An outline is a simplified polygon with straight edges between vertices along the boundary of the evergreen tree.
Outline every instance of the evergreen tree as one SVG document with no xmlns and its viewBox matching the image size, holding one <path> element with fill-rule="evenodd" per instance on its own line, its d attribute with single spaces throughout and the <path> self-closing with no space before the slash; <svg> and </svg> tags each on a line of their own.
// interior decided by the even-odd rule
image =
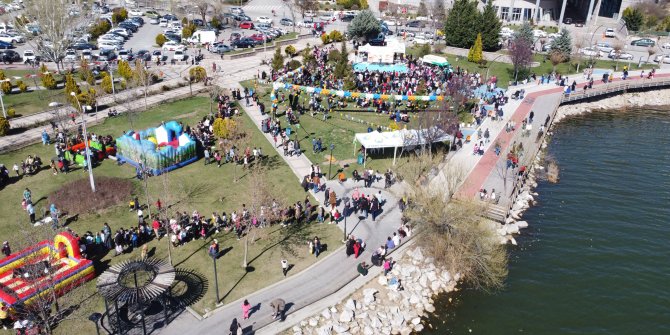
<svg viewBox="0 0 670 335">
<path fill-rule="evenodd" d="M 482 40 L 482 34 L 480 33 L 479 32 L 473 46 L 471 47 L 471 51 L 469 54 L 468 60 L 471 62 L 478 63 L 483 59 Z"/>
<path fill-rule="evenodd" d="M 502 24 L 501 20 L 499 19 L 493 6 L 493 1 L 488 1 L 483 11 L 480 16 L 479 23 L 479 32 L 481 33 L 483 49 L 489 51 L 499 49 L 499 36 Z"/>
<path fill-rule="evenodd" d="M 550 53 L 557 52 L 561 54 L 565 60 L 569 60 L 569 58 L 572 52 L 572 44 L 571 37 L 568 30 L 564 27 L 561 31 L 559 36 L 555 38 L 551 45 Z"/>
<path fill-rule="evenodd" d="M 522 24 L 522 25 L 519 30 L 514 33 L 513 37 L 514 39 L 519 38 L 523 38 L 527 43 L 529 45 L 532 47 L 534 44 L 535 39 L 534 36 L 532 27 L 527 21 Z"/>
<path fill-rule="evenodd" d="M 472 42 L 476 37 L 477 32 L 477 28 L 475 23 L 478 21 L 479 15 L 478 11 L 476 7 L 476 2 L 469 0 L 456 0 L 447 17 L 444 27 L 445 40 L 447 45 L 463 48 L 470 46 Z"/>
<path fill-rule="evenodd" d="M 284 62 L 284 58 L 281 52 L 281 48 L 277 47 L 271 63 L 271 66 L 273 70 L 277 71 L 283 68 Z"/>
<path fill-rule="evenodd" d="M 348 32 L 350 36 L 354 38 L 365 39 L 370 39 L 376 37 L 381 31 L 381 24 L 375 16 L 370 10 L 364 10 L 359 12 L 350 23 L 348 27 Z"/>
<path fill-rule="evenodd" d="M 81 92 L 81 91 L 75 80 L 71 74 L 68 74 L 66 77 L 65 87 L 64 88 L 64 92 L 66 96 L 67 101 L 71 103 L 75 108 L 79 108 L 77 102 L 77 97 Z M 71 91 L 72 92 L 76 93 L 75 94 L 74 98 L 71 94 Z"/>
<path fill-rule="evenodd" d="M 625 23 L 628 30 L 633 31 L 638 31 L 642 27 L 644 19 L 643 13 L 637 8 L 628 7 L 622 12 L 622 17 Z"/>
</svg>

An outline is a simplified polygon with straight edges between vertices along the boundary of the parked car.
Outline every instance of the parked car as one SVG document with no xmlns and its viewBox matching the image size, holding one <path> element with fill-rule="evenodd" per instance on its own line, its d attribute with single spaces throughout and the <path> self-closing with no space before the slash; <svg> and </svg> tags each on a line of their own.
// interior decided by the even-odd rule
<svg viewBox="0 0 670 335">
<path fill-rule="evenodd" d="M 256 21 L 260 23 L 266 23 L 271 24 L 273 21 L 270 17 L 266 16 L 260 16 L 256 18 Z"/>
<path fill-rule="evenodd" d="M 608 54 L 612 51 L 613 51 L 613 48 L 609 43 L 605 42 L 600 42 L 596 44 L 595 47 L 602 52 Z"/>
<path fill-rule="evenodd" d="M 251 48 L 257 45 L 257 42 L 250 38 L 240 38 L 242 39 L 235 40 L 232 45 L 237 48 Z"/>
<path fill-rule="evenodd" d="M 119 59 L 127 61 L 131 61 L 133 58 L 133 54 L 127 50 L 123 49 L 118 51 L 118 55 Z"/>
<path fill-rule="evenodd" d="M 231 46 L 223 44 L 216 44 L 209 50 L 213 53 L 221 54 L 232 51 L 233 49 Z"/>
<path fill-rule="evenodd" d="M 173 55 L 173 59 L 176 61 L 183 61 L 186 59 L 186 55 L 184 51 L 185 50 L 175 50 L 174 54 Z"/>
<path fill-rule="evenodd" d="M 161 17 L 159 13 L 154 10 L 148 10 L 150 11 L 146 11 L 144 14 L 146 17 L 154 19 L 159 19 Z"/>
<path fill-rule="evenodd" d="M 248 21 L 252 21 L 252 20 L 249 16 L 242 14 L 240 15 L 236 15 L 234 19 L 237 21 L 242 22 Z"/>
<path fill-rule="evenodd" d="M 163 44 L 162 49 L 163 51 L 167 51 L 184 50 L 185 48 L 185 46 L 178 43 L 174 41 L 168 41 Z"/>
<path fill-rule="evenodd" d="M 272 41 L 271 40 L 271 39 L 268 35 L 262 34 L 254 34 L 248 37 L 250 38 L 261 43 L 268 42 Z"/>
<path fill-rule="evenodd" d="M 596 48 L 592 47 L 587 47 L 589 48 L 583 48 L 579 50 L 580 53 L 586 56 L 597 57 L 600 55 L 600 51 Z"/>
<path fill-rule="evenodd" d="M 97 61 L 102 62 L 107 62 L 115 60 L 117 57 L 116 53 L 112 50 L 106 50 L 102 51 L 98 54 Z"/>
<path fill-rule="evenodd" d="M 634 56 L 632 54 L 628 53 L 619 53 L 618 55 L 618 59 L 631 60 L 633 60 Z M 613 53 L 614 51 L 610 52 Z M 612 58 L 614 58 L 613 56 Z"/>
<path fill-rule="evenodd" d="M 140 59 L 146 61 L 150 61 L 151 59 L 151 53 L 147 50 L 140 50 L 136 52 L 134 56 L 136 59 Z"/>
<path fill-rule="evenodd" d="M 151 55 L 151 59 L 152 61 L 156 61 L 163 60 L 163 56 L 161 50 L 154 50 Z"/>
<path fill-rule="evenodd" d="M 23 61 L 24 63 L 31 62 L 35 62 L 37 59 L 37 57 L 34 51 L 29 49 L 23 51 Z"/>
<path fill-rule="evenodd" d="M 654 61 L 660 64 L 661 63 L 669 64 L 670 62 L 670 54 L 668 55 L 659 55 L 655 57 Z"/>
<path fill-rule="evenodd" d="M 339 19 L 343 22 L 351 22 L 355 17 L 355 15 L 345 14 Z"/>
<path fill-rule="evenodd" d="M 313 20 L 309 19 L 308 19 L 301 21 L 297 23 L 297 27 L 299 27 L 308 28 L 313 27 L 314 23 Z"/>
<path fill-rule="evenodd" d="M 325 13 L 320 16 L 319 19 L 324 22 L 332 22 L 336 20 L 335 16 L 331 13 Z"/>
<path fill-rule="evenodd" d="M 287 18 L 283 18 L 280 20 L 280 24 L 284 26 L 293 26 L 294 24 L 292 20 Z"/>
<path fill-rule="evenodd" d="M 421 28 L 423 27 L 423 23 L 421 21 L 417 20 L 411 20 L 413 21 L 408 21 L 405 25 L 406 27 L 417 28 Z"/>
<path fill-rule="evenodd" d="M 89 61 L 92 61 L 93 59 L 93 55 L 91 50 L 82 50 L 81 55 L 81 59 Z"/>
<path fill-rule="evenodd" d="M 406 29 L 400 29 L 398 32 L 398 36 L 404 36 L 407 38 L 413 38 L 417 35 L 414 32 Z"/>
<path fill-rule="evenodd" d="M 178 19 L 176 15 L 171 14 L 167 14 L 161 17 L 164 18 L 169 21 L 178 21 Z"/>
<path fill-rule="evenodd" d="M 15 46 L 11 43 L 4 42 L 0 41 L 0 49 L 13 49 L 14 47 Z"/>
<path fill-rule="evenodd" d="M 195 25 L 200 27 L 203 26 L 204 26 L 204 21 L 201 19 L 193 19 L 191 22 Z"/>
<path fill-rule="evenodd" d="M 150 24 L 154 25 L 158 25 L 160 23 L 158 18 L 151 18 L 149 21 Z"/>
<path fill-rule="evenodd" d="M 663 43 L 665 44 L 661 45 L 661 48 L 666 49 L 670 49 L 670 43 Z"/>
<path fill-rule="evenodd" d="M 611 28 L 607 28 L 605 31 L 605 36 L 611 38 L 617 37 L 616 36 L 616 34 L 615 29 Z"/>
<path fill-rule="evenodd" d="M 308 17 L 311 18 L 316 17 L 316 13 L 313 11 L 307 11 L 304 13 L 304 17 Z"/>
<path fill-rule="evenodd" d="M 245 22 L 241 22 L 239 26 L 240 29 L 252 29 L 254 28 L 254 24 L 252 22 L 248 21 L 243 21 Z"/>
<path fill-rule="evenodd" d="M 134 8 L 136 9 L 130 9 L 128 12 L 129 15 L 132 16 L 142 16 L 145 14 L 138 8 Z"/>
<path fill-rule="evenodd" d="M 230 10 L 231 13 L 236 14 L 244 14 L 244 12 L 242 8 L 238 7 L 231 7 Z"/>
<path fill-rule="evenodd" d="M 241 34 L 239 33 L 234 32 L 230 34 L 230 36 L 229 40 L 232 41 L 236 40 L 241 38 Z"/>
<path fill-rule="evenodd" d="M 64 62 L 73 62 L 77 61 L 79 57 L 78 56 L 76 51 L 72 49 L 69 49 L 65 51 L 65 55 L 63 59 Z"/>
<path fill-rule="evenodd" d="M 21 55 L 17 52 L 13 50 L 3 50 L 0 54 L 0 61 L 1 61 L 6 64 L 10 64 L 14 62 L 18 62 L 22 61 L 22 59 Z"/>
<path fill-rule="evenodd" d="M 651 39 L 647 38 L 643 38 L 641 39 L 633 40 L 630 45 L 637 46 L 650 47 L 654 47 L 656 42 Z"/>
<path fill-rule="evenodd" d="M 168 23 L 168 20 L 164 18 L 160 18 L 159 22 L 159 26 L 163 27 L 167 27 Z"/>
<path fill-rule="evenodd" d="M 421 45 L 428 44 L 434 44 L 434 40 L 422 34 L 418 35 L 417 34 L 414 38 L 414 43 L 417 44 Z"/>
<path fill-rule="evenodd" d="M 21 37 L 12 36 L 6 33 L 0 33 L 0 41 L 8 43 L 17 43 L 24 42 L 24 39 Z"/>
<path fill-rule="evenodd" d="M 175 33 L 167 33 L 163 35 L 170 41 L 173 41 L 179 43 L 181 43 L 182 39 L 183 38 L 179 35 Z"/>
</svg>

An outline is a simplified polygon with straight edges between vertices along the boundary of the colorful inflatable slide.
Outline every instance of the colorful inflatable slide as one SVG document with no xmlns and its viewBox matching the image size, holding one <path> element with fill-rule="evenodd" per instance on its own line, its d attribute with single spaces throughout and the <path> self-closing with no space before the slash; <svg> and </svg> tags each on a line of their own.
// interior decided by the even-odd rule
<svg viewBox="0 0 670 335">
<path fill-rule="evenodd" d="M 13 254 L 0 260 L 0 300 L 11 307 L 18 304 L 27 303 L 53 286 L 60 296 L 84 282 L 93 279 L 95 275 L 93 263 L 81 256 L 77 239 L 68 232 L 63 232 L 56 235 L 53 241 L 43 241 L 35 245 Z"/>
</svg>

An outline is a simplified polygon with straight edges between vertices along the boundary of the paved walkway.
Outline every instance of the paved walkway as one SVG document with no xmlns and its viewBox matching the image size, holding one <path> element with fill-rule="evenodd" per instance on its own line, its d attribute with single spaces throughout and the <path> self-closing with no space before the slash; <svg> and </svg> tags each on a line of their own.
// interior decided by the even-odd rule
<svg viewBox="0 0 670 335">
<path fill-rule="evenodd" d="M 507 195 L 512 191 L 513 175 L 512 170 L 505 173 L 506 155 L 515 141 L 523 144 L 526 157 L 522 157 L 521 163 L 531 163 L 527 161 L 537 150 L 541 143 L 536 141 L 539 127 L 545 120 L 548 115 L 553 116 L 562 94 L 564 88 L 551 84 L 539 85 L 532 83 L 526 85 L 514 87 L 508 91 L 508 95 L 521 88 L 526 89 L 526 95 L 522 103 L 518 103 L 514 106 L 506 105 L 504 120 L 497 122 L 503 127 L 506 122 L 510 120 L 516 124 L 516 128 L 513 132 L 507 133 L 497 128 L 491 134 L 492 141 L 487 145 L 483 156 L 476 156 L 472 154 L 474 142 L 465 145 L 460 155 L 474 157 L 478 161 L 459 190 L 458 197 L 471 199 L 478 195 L 479 189 L 484 188 L 488 190 L 495 189 L 499 192 L 506 191 Z M 531 110 L 534 112 L 533 128 L 529 136 L 522 136 L 520 126 L 523 119 L 527 118 Z M 573 75 L 569 81 L 576 80 L 578 89 L 582 89 L 586 82 L 582 75 Z M 646 80 L 639 77 L 640 71 L 630 71 L 628 80 Z M 657 70 L 656 77 L 670 77 L 670 69 Z M 496 157 L 493 144 L 497 142 L 501 145 L 501 155 Z M 606 85 L 597 79 L 594 83 L 594 89 Z M 621 73 L 616 73 L 614 83 L 621 82 Z"/>
</svg>

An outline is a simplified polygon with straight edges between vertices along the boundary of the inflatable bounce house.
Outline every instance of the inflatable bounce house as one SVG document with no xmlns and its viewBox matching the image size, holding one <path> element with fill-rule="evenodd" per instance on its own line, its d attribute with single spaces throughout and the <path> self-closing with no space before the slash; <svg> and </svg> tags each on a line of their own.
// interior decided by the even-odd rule
<svg viewBox="0 0 670 335">
<path fill-rule="evenodd" d="M 56 235 L 53 241 L 43 241 L 16 253 L 11 254 L 0 261 L 0 300 L 10 307 L 22 303 L 29 304 L 33 298 L 42 293 L 50 293 L 50 283 L 52 279 L 57 294 L 61 295 L 83 283 L 94 278 L 95 274 L 92 261 L 81 257 L 78 240 L 68 232 L 63 232 Z"/>
<path fill-rule="evenodd" d="M 83 142 L 77 144 L 70 147 L 68 151 L 65 151 L 65 159 L 75 163 L 81 166 L 84 166 L 85 154 L 85 145 Z M 113 147 L 106 147 L 101 143 L 97 141 L 89 140 L 89 147 L 94 156 L 98 161 L 102 161 L 104 159 L 109 155 L 115 155 L 117 150 Z"/>
<path fill-rule="evenodd" d="M 170 121 L 156 128 L 151 128 L 138 132 L 131 131 L 116 139 L 117 153 L 117 157 L 120 161 L 124 161 L 136 167 L 142 165 L 156 175 L 187 165 L 197 160 L 196 143 L 191 137 L 184 132 L 180 124 L 175 121 Z"/>
</svg>

